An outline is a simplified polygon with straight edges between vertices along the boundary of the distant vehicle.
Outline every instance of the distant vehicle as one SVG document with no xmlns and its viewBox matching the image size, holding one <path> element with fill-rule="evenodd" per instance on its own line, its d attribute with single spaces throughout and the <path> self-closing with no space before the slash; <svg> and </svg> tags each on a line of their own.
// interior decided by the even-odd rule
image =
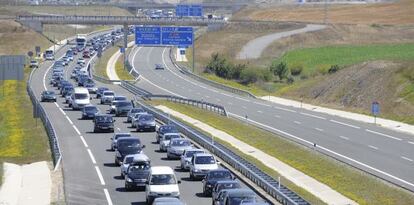
<svg viewBox="0 0 414 205">
<path fill-rule="evenodd" d="M 155 70 L 164 70 L 164 66 L 161 64 L 155 64 Z"/>
<path fill-rule="evenodd" d="M 184 152 L 184 150 L 193 148 L 193 145 L 192 145 L 190 140 L 182 138 L 180 139 L 171 139 L 167 149 L 167 158 L 170 159 L 180 159 L 181 156 Z"/>
<path fill-rule="evenodd" d="M 83 81 L 83 87 L 87 88 L 89 92 L 90 93 L 96 93 L 97 88 L 95 86 L 95 82 L 90 78 L 86 79 L 88 80 Z"/>
<path fill-rule="evenodd" d="M 102 114 L 98 114 L 100 115 L 95 115 L 95 117 L 93 121 L 94 123 L 94 133 L 105 131 L 110 132 L 114 132 L 114 125 L 115 119 L 110 115 Z"/>
<path fill-rule="evenodd" d="M 111 137 L 111 150 L 114 151 L 117 149 L 117 139 L 123 137 L 131 137 L 133 136 L 129 133 L 115 133 L 113 137 Z"/>
<path fill-rule="evenodd" d="M 132 120 L 131 127 L 133 128 L 137 128 L 139 120 L 139 118 L 141 115 L 148 114 L 146 111 L 142 111 L 144 112 L 135 113 L 134 116 L 133 115 L 131 122 Z"/>
<path fill-rule="evenodd" d="M 41 94 L 41 102 L 48 102 L 53 101 L 51 102 L 56 102 L 56 95 L 54 91 L 43 91 Z"/>
<path fill-rule="evenodd" d="M 82 108 L 82 119 L 91 119 L 95 118 L 96 115 L 99 114 L 100 111 L 99 110 L 95 105 L 87 105 Z"/>
<path fill-rule="evenodd" d="M 75 41 L 76 41 L 76 47 L 78 51 L 82 51 L 86 46 L 87 39 L 87 35 L 83 34 L 77 34 Z"/>
<path fill-rule="evenodd" d="M 80 87 L 76 87 L 75 89 L 74 87 L 74 92 L 72 93 L 71 100 L 72 98 L 71 105 L 73 109 L 74 110 L 78 110 L 85 106 L 86 105 L 90 104 L 90 96 L 88 90 L 85 88 Z"/>
<path fill-rule="evenodd" d="M 218 200 L 218 196 L 221 190 L 226 189 L 237 189 L 241 188 L 241 186 L 239 182 L 235 180 L 223 180 L 221 181 L 217 181 L 215 185 L 213 186 L 212 191 L 212 200 L 214 205 L 214 201 L 216 201 Z"/>
<path fill-rule="evenodd" d="M 249 189 L 229 189 L 231 190 L 227 190 L 223 198 L 222 203 L 222 204 L 229 205 L 237 204 L 237 205 L 245 203 L 254 203 L 258 202 L 255 192 Z"/>
<path fill-rule="evenodd" d="M 130 164 L 131 162 L 132 164 L 135 155 L 139 155 L 137 154 L 130 154 L 125 156 L 123 161 L 121 165 L 120 164 L 121 173 L 121 177 L 124 178 Z"/>
<path fill-rule="evenodd" d="M 30 63 L 30 68 L 38 68 L 39 64 L 36 60 L 31 60 Z"/>
<path fill-rule="evenodd" d="M 136 130 L 139 132 L 139 131 L 143 131 L 148 130 L 154 132 L 155 132 L 156 128 L 155 118 L 152 115 L 148 114 L 144 114 L 140 116 L 139 116 Z"/>
<path fill-rule="evenodd" d="M 150 159 L 144 154 L 139 154 L 134 156 L 133 161 L 128 167 L 125 177 L 125 188 L 126 190 L 130 190 L 136 188 L 145 189 L 146 184 L 148 180 L 148 176 L 150 175 L 150 167 L 151 169 Z"/>
<path fill-rule="evenodd" d="M 203 180 L 203 195 L 206 196 L 212 196 L 212 190 L 215 185 L 218 181 L 229 180 L 234 180 L 235 178 L 228 169 L 218 169 L 217 170 L 213 170 L 209 171 Z"/>
<path fill-rule="evenodd" d="M 101 104 L 104 104 L 111 103 L 115 95 L 116 94 L 112 91 L 107 90 L 103 92 L 101 98 Z"/>
<path fill-rule="evenodd" d="M 185 203 L 184 203 L 177 198 L 171 197 L 160 197 L 162 198 L 157 198 L 153 201 L 152 205 L 185 205 Z"/>
<path fill-rule="evenodd" d="M 83 54 L 83 58 L 90 58 L 91 56 L 90 57 L 90 52 L 88 51 L 84 51 Z"/>
<path fill-rule="evenodd" d="M 46 50 L 44 54 L 44 58 L 47 60 L 55 60 L 54 53 L 54 51 L 52 50 Z"/>
<path fill-rule="evenodd" d="M 79 58 L 77 62 L 77 64 L 82 65 L 84 65 L 86 62 L 84 58 Z"/>
<path fill-rule="evenodd" d="M 179 133 L 177 129 L 174 125 L 161 125 L 157 131 L 156 140 L 158 144 L 160 142 L 160 138 L 166 133 Z"/>
<path fill-rule="evenodd" d="M 194 154 L 191 160 L 191 164 L 189 165 L 190 169 L 190 179 L 194 180 L 195 179 L 200 179 L 205 177 L 210 170 L 214 170 L 218 169 L 218 164 L 215 158 L 212 154 L 206 153 L 196 153 L 198 154 Z"/>
<path fill-rule="evenodd" d="M 129 123 L 131 122 L 134 115 L 134 114 L 139 113 L 146 113 L 144 109 L 142 108 L 132 108 L 127 114 L 127 122 Z"/>
<path fill-rule="evenodd" d="M 189 169 L 189 165 L 191 162 L 191 158 L 192 158 L 194 154 L 199 153 L 205 153 L 205 151 L 201 149 L 195 148 L 191 148 L 189 149 L 185 149 L 183 153 L 180 157 L 180 168 L 183 170 L 187 170 Z"/>
<path fill-rule="evenodd" d="M 133 107 L 133 106 L 132 102 L 128 101 L 118 101 L 115 107 L 114 112 L 115 116 L 125 116 Z"/>
<path fill-rule="evenodd" d="M 115 164 L 119 166 L 123 161 L 125 156 L 132 154 L 138 154 L 142 153 L 142 149 L 145 148 L 145 145 L 142 145 L 140 139 L 136 137 L 122 137 L 117 139 L 117 148 L 115 152 Z"/>
<path fill-rule="evenodd" d="M 150 176 L 148 181 L 146 185 L 146 203 L 151 204 L 155 198 L 164 197 L 173 197 L 178 198 L 180 197 L 180 193 L 178 185 L 182 182 L 177 179 L 172 168 L 167 166 L 155 166 L 150 168 Z"/>
<path fill-rule="evenodd" d="M 74 90 L 74 88 L 72 84 L 69 84 L 65 85 L 63 88 L 62 86 L 61 93 L 62 97 L 65 97 L 68 93 L 69 91 Z"/>
<path fill-rule="evenodd" d="M 170 143 L 170 140 L 174 139 L 178 139 L 181 138 L 180 134 L 178 133 L 167 133 L 165 134 L 164 134 L 162 138 L 160 140 L 159 146 L 159 150 L 162 152 L 166 152 Z"/>
<path fill-rule="evenodd" d="M 96 93 L 96 98 L 100 98 L 102 96 L 103 92 L 109 90 L 108 88 L 104 87 L 98 87 Z"/>
</svg>

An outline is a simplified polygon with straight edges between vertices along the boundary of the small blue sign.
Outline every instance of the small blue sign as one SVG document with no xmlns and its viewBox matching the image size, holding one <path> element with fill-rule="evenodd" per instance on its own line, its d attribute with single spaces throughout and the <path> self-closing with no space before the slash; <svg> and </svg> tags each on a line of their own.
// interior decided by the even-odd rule
<svg viewBox="0 0 414 205">
<path fill-rule="evenodd" d="M 159 27 L 142 27 L 136 26 L 135 29 L 135 43 L 138 45 L 160 45 L 161 43 L 161 28 Z"/>
<path fill-rule="evenodd" d="M 202 5 L 182 4 L 178 4 L 176 7 L 176 16 L 183 17 L 191 17 L 189 16 L 199 17 L 203 16 L 203 9 Z"/>
<path fill-rule="evenodd" d="M 162 35 L 161 44 L 165 45 L 182 46 L 189 46 L 193 44 L 193 28 L 191 27 L 162 27 L 161 30 Z"/>
<path fill-rule="evenodd" d="M 372 103 L 371 109 L 372 115 L 377 116 L 380 114 L 380 107 L 379 103 L 375 101 L 375 102 Z"/>
<path fill-rule="evenodd" d="M 124 47 L 120 47 L 120 53 L 125 53 L 125 48 Z"/>
</svg>

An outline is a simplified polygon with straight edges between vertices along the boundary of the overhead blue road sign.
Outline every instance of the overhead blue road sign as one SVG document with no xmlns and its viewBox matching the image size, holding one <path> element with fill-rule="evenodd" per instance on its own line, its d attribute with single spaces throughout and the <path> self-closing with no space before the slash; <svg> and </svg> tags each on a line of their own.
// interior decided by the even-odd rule
<svg viewBox="0 0 414 205">
<path fill-rule="evenodd" d="M 203 9 L 201 5 L 190 5 L 189 10 L 189 16 L 199 17 L 203 16 Z"/>
<path fill-rule="evenodd" d="M 176 16 L 183 17 L 188 16 L 188 5 L 178 4 L 176 7 Z"/>
<path fill-rule="evenodd" d="M 160 27 L 142 27 L 136 26 L 135 29 L 135 43 L 138 45 L 160 45 L 161 43 L 161 31 Z"/>
<path fill-rule="evenodd" d="M 162 27 L 161 30 L 162 35 L 161 44 L 165 45 L 184 46 L 189 46 L 193 44 L 193 28 L 191 27 Z"/>
<path fill-rule="evenodd" d="M 380 107 L 379 103 L 375 101 L 375 102 L 372 103 L 371 108 L 372 115 L 376 116 L 380 114 Z"/>
<path fill-rule="evenodd" d="M 200 5 L 194 4 L 196 5 L 190 4 L 178 4 L 176 7 L 176 16 L 183 17 L 191 17 L 189 16 L 199 17 L 203 16 L 203 9 L 202 5 Z"/>
</svg>

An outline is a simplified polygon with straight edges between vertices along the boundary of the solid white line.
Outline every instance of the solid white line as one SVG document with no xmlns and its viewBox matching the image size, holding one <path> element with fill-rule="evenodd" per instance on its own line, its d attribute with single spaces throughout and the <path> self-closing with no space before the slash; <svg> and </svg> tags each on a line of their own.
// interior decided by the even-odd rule
<svg viewBox="0 0 414 205">
<path fill-rule="evenodd" d="M 401 156 L 401 158 L 411 162 L 413 162 L 414 160 L 411 159 L 403 156 Z"/>
<path fill-rule="evenodd" d="M 105 185 L 105 183 L 102 175 L 98 166 L 95 166 L 96 171 L 98 175 L 99 180 L 100 180 L 101 185 Z"/>
<path fill-rule="evenodd" d="M 300 114 L 307 116 L 316 118 L 324 120 L 326 120 L 326 118 L 319 116 L 311 114 L 301 112 Z"/>
<path fill-rule="evenodd" d="M 209 98 L 211 97 L 207 95 L 204 97 Z"/>
<path fill-rule="evenodd" d="M 273 108 L 286 111 L 294 113 L 296 113 L 296 111 L 289 109 L 283 108 L 281 107 L 273 106 Z"/>
<path fill-rule="evenodd" d="M 223 92 L 221 92 L 219 93 L 228 97 L 232 98 L 234 97 L 230 95 Z"/>
<path fill-rule="evenodd" d="M 314 128 L 317 130 L 321 132 L 325 131 L 324 130 L 320 128 Z"/>
<path fill-rule="evenodd" d="M 54 102 L 54 103 L 57 108 L 59 108 L 59 107 L 58 103 Z"/>
<path fill-rule="evenodd" d="M 250 100 L 244 99 L 240 97 L 235 97 L 236 99 L 243 100 L 243 101 L 250 102 Z"/>
<path fill-rule="evenodd" d="M 384 175 L 391 178 L 408 185 L 414 188 L 414 184 L 405 180 L 402 179 L 383 171 L 366 164 L 358 161 L 347 156 L 336 152 L 320 145 L 318 145 L 318 148 L 322 150 L 337 156 L 344 159 L 348 160 L 354 163 Z M 249 121 L 253 123 L 266 128 L 295 139 L 305 143 L 309 145 L 313 146 L 314 143 L 296 136 L 281 130 L 272 127 L 255 121 L 250 119 L 246 119 Z M 231 116 L 233 116 L 242 120 L 246 120 L 244 117 L 237 115 L 233 113 L 227 113 Z"/>
<path fill-rule="evenodd" d="M 298 121 L 294 121 L 295 124 L 300 124 L 302 123 Z"/>
<path fill-rule="evenodd" d="M 378 150 L 378 147 L 376 147 L 371 145 L 367 146 L 373 149 Z"/>
<path fill-rule="evenodd" d="M 414 142 L 408 141 L 409 144 L 413 144 L 414 146 Z"/>
<path fill-rule="evenodd" d="M 87 151 L 94 165 L 95 163 L 96 165 L 96 161 L 90 149 L 87 149 Z"/>
<path fill-rule="evenodd" d="M 242 106 L 243 109 L 247 109 L 247 107 L 246 106 Z"/>
<path fill-rule="evenodd" d="M 374 131 L 367 129 L 366 130 L 366 131 L 371 133 L 383 136 L 389 138 L 396 140 L 397 140 L 401 141 L 402 139 L 394 137 L 389 135 Z"/>
<path fill-rule="evenodd" d="M 258 102 L 254 102 L 255 104 L 264 106 L 269 107 L 271 107 L 271 105 L 265 104 Z"/>
<path fill-rule="evenodd" d="M 65 116 L 67 120 L 68 120 L 71 125 L 73 125 L 73 123 L 70 118 L 66 115 L 67 116 Z"/>
<path fill-rule="evenodd" d="M 329 120 L 332 122 L 346 126 L 351 127 L 356 129 L 360 129 L 360 127 L 356 126 L 341 122 L 334 120 Z"/>
<path fill-rule="evenodd" d="M 119 127 L 115 128 L 119 131 L 121 131 L 121 129 Z"/>
<path fill-rule="evenodd" d="M 64 115 L 66 116 L 66 114 L 63 110 L 63 109 L 59 107 L 60 112 Z"/>
<path fill-rule="evenodd" d="M 78 134 L 78 135 L 82 134 L 80 132 L 74 124 L 73 127 Z"/>
<path fill-rule="evenodd" d="M 260 113 L 264 113 L 262 111 L 259 110 L 256 112 Z"/>
<path fill-rule="evenodd" d="M 108 205 L 113 205 L 111 198 L 107 189 L 105 187 L 104 192 L 104 193 L 106 197 L 106 199 L 108 203 Z"/>
<path fill-rule="evenodd" d="M 80 138 L 83 143 L 85 147 L 89 147 L 88 146 L 83 136 L 81 135 L 80 134 Z"/>
<path fill-rule="evenodd" d="M 279 118 L 281 117 L 278 115 L 274 115 L 274 117 Z"/>
<path fill-rule="evenodd" d="M 349 138 L 344 136 L 338 136 L 341 138 L 345 140 L 349 140 Z"/>
</svg>

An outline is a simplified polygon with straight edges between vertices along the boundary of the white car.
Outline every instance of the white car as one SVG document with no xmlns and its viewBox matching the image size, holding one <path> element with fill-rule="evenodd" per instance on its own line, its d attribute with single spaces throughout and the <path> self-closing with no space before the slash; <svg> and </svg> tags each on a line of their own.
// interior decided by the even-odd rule
<svg viewBox="0 0 414 205">
<path fill-rule="evenodd" d="M 177 185 L 181 183 L 176 177 L 172 168 L 167 166 L 155 166 L 151 167 L 150 174 L 146 187 L 146 203 L 151 205 L 155 198 L 164 197 L 172 197 L 179 198 L 180 196 L 179 186 Z"/>
<path fill-rule="evenodd" d="M 86 63 L 85 59 L 81 58 L 79 58 L 77 62 L 77 64 L 82 65 L 84 65 Z"/>
<path fill-rule="evenodd" d="M 39 64 L 36 60 L 31 60 L 30 63 L 30 68 L 38 68 Z"/>
<path fill-rule="evenodd" d="M 124 160 L 120 166 L 121 172 L 121 177 L 124 178 L 125 176 L 125 174 L 127 171 L 130 163 L 132 163 L 134 158 L 135 157 L 133 156 L 137 154 L 132 154 L 130 155 L 125 156 Z"/>
<path fill-rule="evenodd" d="M 212 170 L 218 169 L 218 163 L 214 156 L 212 154 L 206 153 L 196 153 L 198 154 L 194 154 L 191 160 L 191 162 L 189 166 L 190 172 L 190 179 L 194 180 L 195 179 L 200 179 L 204 178 L 209 171 Z"/>
<path fill-rule="evenodd" d="M 168 133 L 164 134 L 160 140 L 159 149 L 160 151 L 165 152 L 166 152 L 170 143 L 170 140 L 174 139 L 178 139 L 181 138 L 180 134 L 176 133 Z"/>
<path fill-rule="evenodd" d="M 115 94 L 113 91 L 112 91 L 107 90 L 103 92 L 101 98 L 101 104 L 104 104 L 111 103 L 114 98 Z"/>
<path fill-rule="evenodd" d="M 87 89 L 82 87 L 78 87 L 74 88 L 74 91 L 71 96 L 71 105 L 73 110 L 78 110 L 82 108 L 86 105 L 90 104 L 90 97 L 89 93 Z"/>
<path fill-rule="evenodd" d="M 192 149 L 187 149 L 183 151 L 185 152 L 181 155 L 180 160 L 180 168 L 183 170 L 188 170 L 191 162 L 191 160 L 194 154 L 201 153 L 205 153 L 205 151 L 201 149 L 195 148 L 190 148 Z"/>
<path fill-rule="evenodd" d="M 138 124 L 139 121 L 138 120 L 141 115 L 148 114 L 146 111 L 142 110 L 142 112 L 135 113 L 132 118 L 131 121 L 131 126 L 132 128 L 136 128 Z"/>
</svg>

